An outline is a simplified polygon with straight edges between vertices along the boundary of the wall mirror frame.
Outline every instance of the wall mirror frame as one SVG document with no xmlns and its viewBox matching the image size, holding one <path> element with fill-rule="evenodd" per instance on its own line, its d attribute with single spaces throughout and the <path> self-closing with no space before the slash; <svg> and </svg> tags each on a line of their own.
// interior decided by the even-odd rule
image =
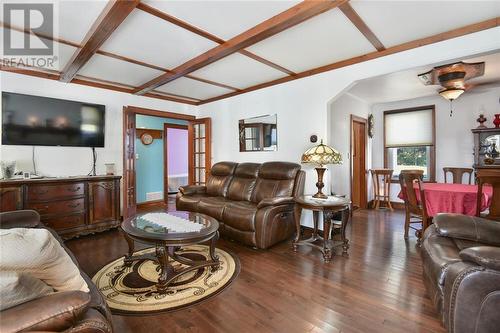
<svg viewBox="0 0 500 333">
<path fill-rule="evenodd" d="M 239 120 L 239 142 L 240 152 L 269 151 L 277 151 L 277 114 L 270 115 L 265 115 Z"/>
</svg>

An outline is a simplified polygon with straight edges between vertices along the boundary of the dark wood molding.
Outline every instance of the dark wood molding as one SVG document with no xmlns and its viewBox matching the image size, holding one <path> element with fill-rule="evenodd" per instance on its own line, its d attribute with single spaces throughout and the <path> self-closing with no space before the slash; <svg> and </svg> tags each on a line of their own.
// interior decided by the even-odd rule
<svg viewBox="0 0 500 333">
<path fill-rule="evenodd" d="M 197 117 L 189 115 L 171 112 L 152 109 L 145 108 L 134 106 L 127 106 L 127 110 L 125 111 L 124 109 L 124 112 L 128 112 L 136 114 L 146 115 L 166 118 L 170 118 L 189 121 L 197 119 L 195 118 Z"/>
<path fill-rule="evenodd" d="M 364 165 L 365 171 L 365 191 L 364 196 L 368 202 L 368 187 L 366 174 L 367 168 L 366 161 L 367 163 L 368 145 L 368 120 L 364 118 L 351 114 L 350 117 L 350 150 L 349 148 L 350 156 L 349 166 L 350 176 L 350 197 L 352 201 L 353 185 L 353 155 L 354 157 L 353 148 L 354 135 L 353 130 L 353 123 L 356 122 L 361 123 L 365 125 L 365 167 Z M 365 207 L 359 207 L 362 208 L 367 208 Z"/>
<path fill-rule="evenodd" d="M 373 32 L 366 24 L 358 14 L 352 7 L 348 2 L 347 2 L 339 6 L 339 8 L 344 14 L 357 28 L 367 39 L 375 48 L 377 51 L 381 51 L 385 50 L 385 46 L 382 43 Z"/>
<path fill-rule="evenodd" d="M 137 8 L 166 21 L 183 28 L 191 32 L 208 39 L 216 43 L 221 44 L 225 43 L 225 40 L 192 25 L 177 18 L 159 10 L 144 3 L 140 3 Z M 246 50 L 242 50 L 238 52 L 255 60 L 274 68 L 287 74 L 291 75 L 295 75 L 295 73 L 281 66 L 263 58 Z"/>
<path fill-rule="evenodd" d="M 155 200 L 139 203 L 138 202 L 136 206 L 138 210 L 141 209 L 147 209 L 156 208 L 163 204 L 164 204 L 164 200 L 160 199 L 161 200 Z"/>
<path fill-rule="evenodd" d="M 463 36 L 469 34 L 493 28 L 500 26 L 500 17 L 487 20 L 427 37 L 393 46 L 381 51 L 376 51 L 363 55 L 344 60 L 298 73 L 294 76 L 290 76 L 255 85 L 238 91 L 207 99 L 200 102 L 200 105 L 236 96 L 242 94 L 295 80 L 322 73 L 360 63 L 382 57 L 439 42 Z"/>
<path fill-rule="evenodd" d="M 143 134 L 147 133 L 150 134 L 153 139 L 163 139 L 164 135 L 163 130 L 154 129 L 144 128 L 136 128 L 136 138 L 140 138 Z"/>
<path fill-rule="evenodd" d="M 186 75 L 225 57 L 241 50 L 309 19 L 313 17 L 336 7 L 347 0 L 340 0 L 338 1 L 304 1 L 277 15 L 240 34 L 202 54 L 173 69 L 173 73 L 165 73 L 145 83 L 134 90 L 134 93 L 141 95 L 160 86 Z"/>
<path fill-rule="evenodd" d="M 85 36 L 82 43 L 82 47 L 76 50 L 62 71 L 61 74 L 60 80 L 64 82 L 69 82 L 74 78 L 77 73 L 88 61 L 134 9 L 139 4 L 140 0 L 128 0 L 124 1 L 116 0 L 111 0 L 101 13 Z"/>
<path fill-rule="evenodd" d="M 386 126 L 385 119 L 386 115 L 391 114 L 419 111 L 432 109 L 432 143 L 430 151 L 430 164 L 429 171 L 430 169 L 429 179 L 425 182 L 435 182 L 436 174 L 436 124 L 435 109 L 435 105 L 427 105 L 425 106 L 413 107 L 400 109 L 396 109 L 384 111 L 383 116 L 383 126 L 384 130 L 383 135 L 384 161 L 384 168 L 388 168 L 387 153 L 386 141 L 385 136 Z M 392 183 L 398 183 L 398 180 L 391 180 Z"/>
</svg>

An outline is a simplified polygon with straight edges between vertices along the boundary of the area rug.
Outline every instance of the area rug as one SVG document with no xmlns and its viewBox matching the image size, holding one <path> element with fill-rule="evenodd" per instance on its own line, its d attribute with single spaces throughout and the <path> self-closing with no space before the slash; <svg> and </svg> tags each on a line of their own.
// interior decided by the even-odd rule
<svg viewBox="0 0 500 333">
<path fill-rule="evenodd" d="M 141 259 L 134 261 L 130 267 L 123 266 L 123 257 L 112 262 L 103 267 L 92 279 L 104 296 L 108 305 L 113 313 L 117 314 L 140 315 L 172 311 L 187 307 L 200 302 L 219 293 L 231 284 L 239 273 L 239 262 L 238 257 L 216 247 L 216 252 L 221 263 L 219 269 L 214 272 L 208 267 L 189 272 L 181 276 L 170 285 L 165 293 L 159 294 L 156 287 L 160 269 L 158 264 L 151 260 Z M 204 245 L 191 245 L 183 248 L 175 253 L 193 260 L 206 260 L 209 256 L 209 247 Z M 154 252 L 154 248 L 149 248 L 133 253 L 137 255 Z M 174 261 L 173 266 L 176 271 L 186 267 Z"/>
</svg>

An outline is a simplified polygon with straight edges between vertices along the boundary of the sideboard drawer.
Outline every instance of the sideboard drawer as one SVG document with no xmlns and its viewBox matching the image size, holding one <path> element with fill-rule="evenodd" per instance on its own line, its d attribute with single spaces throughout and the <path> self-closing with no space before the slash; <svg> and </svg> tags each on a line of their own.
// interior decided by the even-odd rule
<svg viewBox="0 0 500 333">
<path fill-rule="evenodd" d="M 28 209 L 32 209 L 37 211 L 40 215 L 55 214 L 60 214 L 77 212 L 84 211 L 85 207 L 84 198 L 77 198 L 79 199 L 56 201 L 44 203 L 28 203 Z"/>
<path fill-rule="evenodd" d="M 29 186 L 27 191 L 28 201 L 41 201 L 52 200 L 56 199 L 76 196 L 80 196 L 84 195 L 84 183 L 66 183 L 68 184 L 48 185 L 43 185 Z"/>
<path fill-rule="evenodd" d="M 75 215 L 71 215 L 59 217 L 50 218 L 46 219 L 42 219 L 42 223 L 46 226 L 53 229 L 57 231 L 62 230 L 69 229 L 85 225 L 85 214 L 77 214 Z"/>
</svg>

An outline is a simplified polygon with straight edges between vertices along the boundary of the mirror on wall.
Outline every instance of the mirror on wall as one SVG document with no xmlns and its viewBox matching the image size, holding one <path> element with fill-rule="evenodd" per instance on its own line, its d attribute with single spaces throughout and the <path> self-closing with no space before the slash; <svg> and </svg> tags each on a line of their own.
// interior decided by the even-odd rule
<svg viewBox="0 0 500 333">
<path fill-rule="evenodd" d="M 239 128 L 240 152 L 261 151 L 277 151 L 277 114 L 272 115 L 266 115 L 245 119 L 239 120 Z"/>
</svg>

